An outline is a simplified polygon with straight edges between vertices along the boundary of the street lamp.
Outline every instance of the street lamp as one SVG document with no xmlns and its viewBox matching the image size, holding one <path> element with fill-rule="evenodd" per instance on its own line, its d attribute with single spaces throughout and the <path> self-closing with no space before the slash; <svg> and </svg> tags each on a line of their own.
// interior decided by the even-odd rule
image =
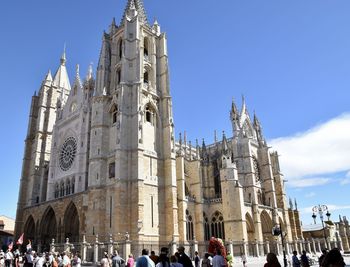
<svg viewBox="0 0 350 267">
<path fill-rule="evenodd" d="M 284 239 L 286 235 L 286 233 L 283 233 L 281 225 L 275 225 L 272 229 L 272 234 L 275 236 L 279 236 L 280 234 L 281 238 L 282 245 L 283 251 L 283 255 L 284 267 L 287 267 L 288 265 L 286 256 L 286 252 L 285 248 Z"/>
<path fill-rule="evenodd" d="M 318 213 L 322 223 L 323 231 L 325 242 L 325 247 L 327 244 L 327 240 L 326 233 L 324 225 L 324 219 L 323 215 L 325 211 L 327 213 L 325 214 L 329 222 L 330 218 L 331 215 L 329 211 L 327 206 L 325 205 L 321 205 L 319 204 L 318 206 L 314 206 L 312 209 L 313 213 L 312 217 L 314 220 L 315 225 L 316 223 L 317 213 Z"/>
</svg>

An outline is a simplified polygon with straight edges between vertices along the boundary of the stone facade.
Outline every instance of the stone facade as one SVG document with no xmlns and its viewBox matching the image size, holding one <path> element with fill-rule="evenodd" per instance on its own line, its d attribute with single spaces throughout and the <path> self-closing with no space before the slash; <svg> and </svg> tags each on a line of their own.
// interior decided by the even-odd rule
<svg viewBox="0 0 350 267">
<path fill-rule="evenodd" d="M 38 94 L 33 96 L 26 142 L 16 221 L 16 236 L 25 231 L 26 239 L 31 239 L 39 249 L 48 249 L 53 242 L 64 243 L 68 237 L 70 242 L 78 244 L 99 244 L 96 240 L 97 235 L 102 240 L 132 240 L 131 250 L 137 256 L 143 246 L 168 246 L 174 248 L 174 244 L 182 244 L 204 251 L 211 235 L 222 238 L 230 250 L 235 254 L 263 255 L 270 251 L 281 252 L 281 241 L 272 235 L 272 227 L 278 223 L 286 234 L 287 251 L 297 238 L 302 239 L 298 211 L 290 209 L 287 204 L 283 176 L 280 172 L 278 154 L 270 149 L 265 141 L 259 121 L 256 116 L 251 120 L 244 99 L 241 111 L 232 103 L 230 119 L 234 135 L 228 139 L 224 133 L 221 139 L 210 145 L 187 142 L 185 134 L 175 143 L 173 114 L 169 83 L 167 41 L 157 22 L 152 25 L 148 23 L 142 0 L 129 0 L 119 27 L 113 19 L 108 32 L 103 34 L 102 46 L 95 81 L 91 67 L 82 83 L 78 66 L 75 79 L 71 88 L 65 65 L 66 57 L 64 52 L 57 72 L 53 79 L 49 72 L 45 78 Z"/>
</svg>

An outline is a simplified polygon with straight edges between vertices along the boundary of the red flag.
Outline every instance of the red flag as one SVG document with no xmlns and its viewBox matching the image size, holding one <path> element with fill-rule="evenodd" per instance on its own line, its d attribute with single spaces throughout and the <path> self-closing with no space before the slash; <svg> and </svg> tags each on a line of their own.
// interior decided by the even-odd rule
<svg viewBox="0 0 350 267">
<path fill-rule="evenodd" d="M 8 249 L 11 251 L 13 248 L 13 242 L 12 242 L 8 245 Z"/>
<path fill-rule="evenodd" d="M 23 244 L 24 233 L 21 234 L 23 235 L 21 235 L 16 243 L 16 244 L 21 245 Z"/>
</svg>

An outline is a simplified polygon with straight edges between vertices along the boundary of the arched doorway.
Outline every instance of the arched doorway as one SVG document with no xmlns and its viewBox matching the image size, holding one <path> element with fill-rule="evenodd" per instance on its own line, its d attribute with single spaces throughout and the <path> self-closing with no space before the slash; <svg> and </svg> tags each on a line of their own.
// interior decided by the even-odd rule
<svg viewBox="0 0 350 267">
<path fill-rule="evenodd" d="M 49 251 L 50 245 L 51 241 L 52 243 L 52 239 L 56 240 L 57 236 L 57 225 L 55 213 L 52 207 L 48 207 L 43 216 L 40 225 L 41 226 L 40 233 L 41 243 L 43 251 Z"/>
<path fill-rule="evenodd" d="M 63 223 L 64 225 L 64 236 L 65 238 L 69 238 L 70 243 L 79 242 L 79 215 L 76 207 L 74 203 L 72 201 L 68 206 L 65 212 Z"/>
<path fill-rule="evenodd" d="M 246 222 L 247 235 L 248 239 L 247 241 L 248 243 L 248 255 L 254 255 L 254 246 L 253 244 L 255 240 L 255 232 L 254 223 L 252 218 L 250 214 L 248 213 L 247 212 L 245 216 Z"/>
<path fill-rule="evenodd" d="M 266 210 L 262 211 L 260 219 L 261 219 L 261 224 L 263 237 L 263 241 L 266 242 L 268 241 L 270 245 L 270 251 L 276 253 L 275 243 L 276 243 L 275 237 L 272 234 L 272 229 L 274 225 L 273 226 L 272 220 L 268 213 L 267 213 Z"/>
<path fill-rule="evenodd" d="M 35 223 L 33 217 L 30 215 L 27 219 L 24 228 L 24 240 L 23 244 L 28 244 L 29 239 L 32 243 L 34 241 L 35 235 Z"/>
</svg>

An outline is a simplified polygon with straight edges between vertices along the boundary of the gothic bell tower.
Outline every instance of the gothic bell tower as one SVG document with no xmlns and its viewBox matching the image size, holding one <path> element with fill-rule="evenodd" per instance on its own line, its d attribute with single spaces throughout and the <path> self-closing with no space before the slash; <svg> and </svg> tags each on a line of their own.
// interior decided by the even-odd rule
<svg viewBox="0 0 350 267">
<path fill-rule="evenodd" d="M 91 144 L 88 185 L 93 194 L 98 194 L 107 204 L 99 209 L 107 209 L 110 218 L 100 218 L 101 222 L 91 221 L 92 225 L 108 221 L 107 225 L 100 226 L 100 232 L 110 228 L 111 233 L 129 232 L 131 240 L 150 240 L 154 241 L 177 240 L 178 234 L 174 129 L 172 106 L 172 100 L 170 95 L 167 46 L 166 34 L 160 32 L 160 26 L 156 21 L 152 26 L 148 22 L 147 17 L 141 0 L 128 0 L 124 14 L 118 27 L 113 19 L 108 33 L 104 32 L 99 62 L 97 69 L 96 90 L 93 98 L 91 128 Z M 105 188 L 102 192 L 99 188 Z M 90 198 L 95 199 L 96 195 Z M 119 215 L 123 211 L 123 216 Z"/>
</svg>

